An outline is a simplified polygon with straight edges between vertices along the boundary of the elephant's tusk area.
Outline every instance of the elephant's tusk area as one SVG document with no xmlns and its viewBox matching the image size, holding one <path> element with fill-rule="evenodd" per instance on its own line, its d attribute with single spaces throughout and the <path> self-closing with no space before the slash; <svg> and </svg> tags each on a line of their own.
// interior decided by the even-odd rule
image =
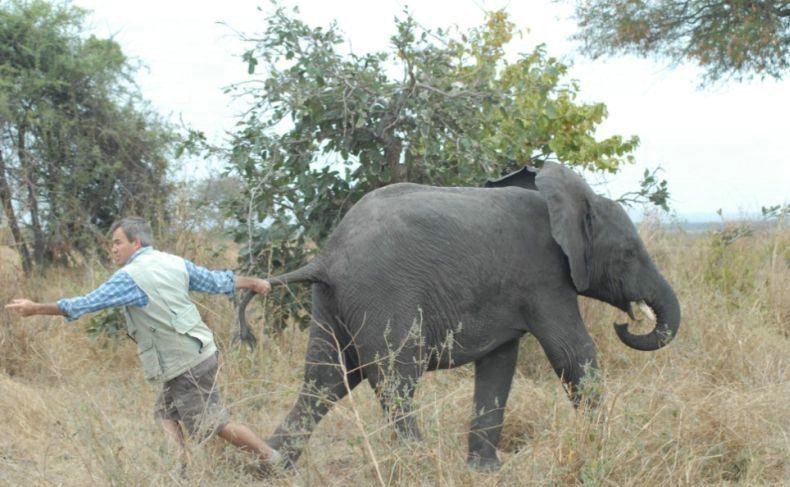
<svg viewBox="0 0 790 487">
<path fill-rule="evenodd" d="M 629 303 L 627 314 L 630 319 L 634 321 L 638 321 L 637 320 L 633 307 L 634 307 L 634 303 Z"/>
<path fill-rule="evenodd" d="M 656 315 L 654 313 L 651 307 L 643 300 L 637 303 L 638 307 L 642 312 L 649 320 L 653 322 L 657 321 Z"/>
<path fill-rule="evenodd" d="M 627 313 L 628 317 L 633 321 L 643 321 L 638 318 L 635 312 L 635 307 L 640 310 L 643 316 L 652 322 L 656 322 L 657 320 L 656 316 L 651 307 L 643 300 L 637 302 L 630 302 Z"/>
</svg>

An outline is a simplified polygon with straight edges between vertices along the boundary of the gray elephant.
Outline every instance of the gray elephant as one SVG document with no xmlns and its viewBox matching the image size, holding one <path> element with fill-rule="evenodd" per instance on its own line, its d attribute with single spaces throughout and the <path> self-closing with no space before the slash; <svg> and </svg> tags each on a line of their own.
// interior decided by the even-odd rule
<svg viewBox="0 0 790 487">
<path fill-rule="evenodd" d="M 389 185 L 367 194 L 346 214 L 316 259 L 296 271 L 269 278 L 273 284 L 312 283 L 312 315 L 302 391 L 291 411 L 267 442 L 295 462 L 314 428 L 333 404 L 366 378 L 401 436 L 420 438 L 410 400 L 423 372 L 475 363 L 474 409 L 468 441 L 468 463 L 489 470 L 500 466 L 496 451 L 517 358 L 519 339 L 528 332 L 537 338 L 558 376 L 565 383 L 574 404 L 597 399 L 580 386 L 583 379 L 596 370 L 596 350 L 579 313 L 578 294 L 604 301 L 630 314 L 634 302 L 653 309 L 656 326 L 648 335 L 631 335 L 626 324 L 615 325 L 620 341 L 637 350 L 658 350 L 676 336 L 680 321 L 680 307 L 674 291 L 656 268 L 625 211 L 615 201 L 596 195 L 578 174 L 556 163 L 546 163 L 540 171 L 529 167 L 481 187 L 433 187 L 407 183 Z M 244 311 L 252 295 L 246 296 L 239 308 L 241 327 L 248 332 Z"/>
</svg>

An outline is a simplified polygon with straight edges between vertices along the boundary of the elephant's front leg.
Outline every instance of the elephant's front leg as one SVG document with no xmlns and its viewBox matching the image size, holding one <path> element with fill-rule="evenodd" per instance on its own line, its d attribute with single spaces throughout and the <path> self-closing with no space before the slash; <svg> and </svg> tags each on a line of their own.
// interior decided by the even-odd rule
<svg viewBox="0 0 790 487">
<path fill-rule="evenodd" d="M 360 383 L 363 374 L 358 370 L 349 370 L 353 365 L 348 363 L 345 352 L 338 353 L 337 341 L 328 327 L 315 321 L 311 324 L 305 365 L 304 382 L 296 403 L 272 436 L 266 440 L 270 446 L 283 454 L 287 461 L 286 465 L 291 466 L 296 462 L 315 427 L 334 404 L 347 395 L 350 390 Z"/>
<path fill-rule="evenodd" d="M 582 405 L 589 409 L 595 409 L 600 401 L 600 392 L 594 382 L 598 371 L 595 346 L 581 318 L 575 294 L 572 300 L 568 300 L 564 305 L 556 305 L 532 323 L 530 329 L 541 345 L 557 375 L 563 382 L 575 407 Z"/>
<path fill-rule="evenodd" d="M 469 435 L 469 442 L 468 463 L 474 467 L 486 470 L 494 470 L 499 468 L 500 464 L 496 454 L 496 447 L 500 439 L 505 407 L 511 386 L 517 358 L 519 340 L 515 339 L 502 345 L 485 356 L 475 362 L 474 412 Z"/>
</svg>

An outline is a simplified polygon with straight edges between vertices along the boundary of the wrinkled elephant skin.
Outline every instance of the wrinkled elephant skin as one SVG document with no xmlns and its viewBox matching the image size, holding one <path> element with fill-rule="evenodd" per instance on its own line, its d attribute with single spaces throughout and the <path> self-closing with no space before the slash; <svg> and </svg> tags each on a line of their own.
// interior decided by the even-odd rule
<svg viewBox="0 0 790 487">
<path fill-rule="evenodd" d="M 558 164 L 546 163 L 541 170 L 526 168 L 480 188 L 439 188 L 406 183 L 391 185 L 369 193 L 348 212 L 316 259 L 294 272 L 270 278 L 272 284 L 313 283 L 312 316 L 302 392 L 287 417 L 267 442 L 295 462 L 314 428 L 331 406 L 364 379 L 370 383 L 401 436 L 420 438 L 411 403 L 417 380 L 426 371 L 475 363 L 474 411 L 469 436 L 468 463 L 487 470 L 499 466 L 496 450 L 521 338 L 527 332 L 536 336 L 558 376 L 567 384 L 573 404 L 598 402 L 596 397 L 586 397 L 579 385 L 585 376 L 596 370 L 596 352 L 577 305 L 578 294 L 598 299 L 630 313 L 632 303 L 645 302 L 657 316 L 655 330 L 645 335 L 632 335 L 625 325 L 617 325 L 617 334 L 626 345 L 641 350 L 658 350 L 677 334 L 681 312 L 675 293 L 656 268 L 625 211 L 617 203 L 595 194 L 579 175 Z M 240 306 L 240 321 L 245 329 L 244 310 L 251 295 Z"/>
</svg>

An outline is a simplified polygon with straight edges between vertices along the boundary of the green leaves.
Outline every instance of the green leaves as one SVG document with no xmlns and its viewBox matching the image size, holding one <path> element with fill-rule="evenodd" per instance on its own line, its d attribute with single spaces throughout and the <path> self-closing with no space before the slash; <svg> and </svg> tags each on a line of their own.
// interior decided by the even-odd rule
<svg viewBox="0 0 790 487">
<path fill-rule="evenodd" d="M 248 74 L 252 75 L 255 71 L 258 61 L 251 50 L 247 50 L 242 56 L 242 60 L 247 63 L 248 67 Z"/>
<path fill-rule="evenodd" d="M 669 211 L 669 202 L 670 198 L 667 181 L 659 178 L 659 172 L 663 171 L 659 166 L 651 171 L 646 169 L 640 182 L 640 190 L 624 194 L 616 201 L 628 205 L 649 202 L 661 208 L 665 211 Z"/>
</svg>

